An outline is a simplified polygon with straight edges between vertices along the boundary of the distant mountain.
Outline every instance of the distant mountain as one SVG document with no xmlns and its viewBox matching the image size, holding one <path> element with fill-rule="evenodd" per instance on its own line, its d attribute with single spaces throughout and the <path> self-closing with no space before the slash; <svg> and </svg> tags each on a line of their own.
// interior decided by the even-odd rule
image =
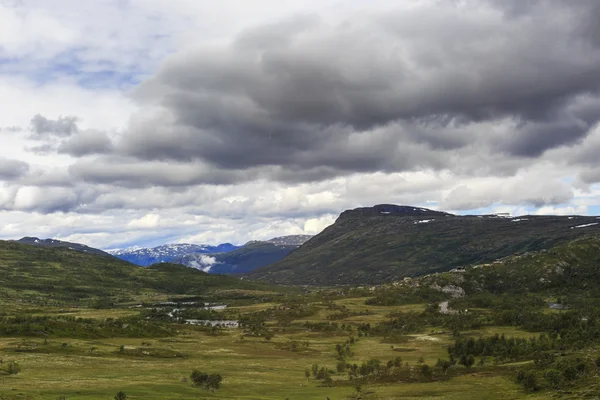
<svg viewBox="0 0 600 400">
<path fill-rule="evenodd" d="M 229 243 L 225 243 L 217 246 L 205 245 L 183 244 L 168 244 L 150 248 L 131 248 L 120 250 L 112 250 L 108 252 L 116 257 L 140 266 L 146 266 L 158 263 L 170 262 L 189 254 L 200 254 L 223 253 L 237 249 L 240 246 L 235 246 Z"/>
<path fill-rule="evenodd" d="M 96 254 L 105 256 L 112 257 L 112 255 L 99 249 L 93 248 L 83 244 L 62 241 L 54 239 L 40 239 L 36 237 L 24 237 L 24 238 L 14 241 L 21 244 L 32 245 L 38 247 L 56 247 L 67 248 L 73 250 L 92 254 Z"/>
<path fill-rule="evenodd" d="M 413 276 L 450 270 L 456 267 L 488 263 L 507 256 L 546 249 L 586 235 L 600 232 L 600 219 L 596 217 L 574 216 L 529 216 L 514 218 L 498 215 L 481 215 L 461 216 L 412 206 L 378 205 L 376 206 L 344 211 L 334 223 L 281 261 L 249 273 L 250 278 L 285 284 L 327 285 L 354 284 L 373 284 L 390 282 L 406 276 Z"/>
<path fill-rule="evenodd" d="M 279 261 L 310 239 L 313 236 L 307 235 L 293 235 L 274 238 L 266 241 L 252 241 L 237 249 L 226 253 L 202 254 L 196 253 L 188 254 L 173 260 L 174 263 L 178 263 L 205 271 L 210 273 L 221 274 L 241 274 L 250 272 L 256 269 Z"/>
</svg>

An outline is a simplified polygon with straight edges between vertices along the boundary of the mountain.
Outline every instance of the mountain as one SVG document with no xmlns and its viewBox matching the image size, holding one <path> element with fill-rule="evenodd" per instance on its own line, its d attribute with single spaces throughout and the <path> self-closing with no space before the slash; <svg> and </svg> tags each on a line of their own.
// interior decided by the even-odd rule
<svg viewBox="0 0 600 400">
<path fill-rule="evenodd" d="M 287 236 L 278 237 L 265 241 L 268 243 L 281 246 L 300 246 L 309 240 L 313 235 L 289 235 Z"/>
<path fill-rule="evenodd" d="M 266 286 L 230 277 L 208 274 L 198 270 L 168 263 L 161 263 L 144 268 L 115 258 L 89 252 L 79 252 L 63 247 L 45 247 L 22 244 L 14 241 L 0 241 L 0 303 L 7 298 L 11 303 L 16 298 L 29 302 L 51 304 L 47 301 L 77 303 L 83 299 L 95 299 L 118 295 L 124 297 L 144 293 L 187 294 L 202 295 L 213 291 L 235 289 L 260 289 Z"/>
<path fill-rule="evenodd" d="M 450 270 L 457 267 L 491 262 L 504 257 L 531 251 L 543 250 L 591 233 L 600 233 L 600 219 L 596 217 L 574 216 L 528 216 L 513 218 L 495 215 L 476 215 L 460 216 L 418 207 L 387 205 L 376 206 L 344 211 L 334 223 L 278 263 L 253 271 L 249 278 L 285 284 L 320 285 L 373 284 L 395 281 L 400 278 Z"/>
<path fill-rule="evenodd" d="M 543 250 L 525 253 L 506 257 L 493 263 L 481 264 L 466 268 L 455 269 L 448 272 L 432 274 L 395 282 L 390 285 L 380 285 L 369 291 L 370 298 L 366 303 L 374 305 L 385 305 L 404 304 L 411 301 L 425 301 L 429 302 L 447 300 L 461 303 L 461 308 L 495 308 L 519 313 L 532 306 L 544 306 L 556 309 L 563 309 L 569 305 L 588 310 L 587 306 L 594 303 L 600 304 L 590 293 L 597 293 L 600 287 L 600 237 L 597 233 L 580 237 Z M 543 304 L 547 299 L 561 299 L 560 303 Z M 514 303 L 507 308 L 508 302 Z"/>
<path fill-rule="evenodd" d="M 247 273 L 259 268 L 278 262 L 307 241 L 313 236 L 307 235 L 294 235 L 274 238 L 266 241 L 252 241 L 237 249 L 226 253 L 202 254 L 190 254 L 177 258 L 172 261 L 191 267 L 200 269 L 207 272 L 219 274 L 238 274 Z"/>
<path fill-rule="evenodd" d="M 150 248 L 131 248 L 120 250 L 113 250 L 108 252 L 117 258 L 142 266 L 146 266 L 163 262 L 170 262 L 189 254 L 199 254 L 222 253 L 231 251 L 239 248 L 229 243 L 225 243 L 217 246 L 186 244 L 168 244 Z"/>
<path fill-rule="evenodd" d="M 25 237 L 14 242 L 22 244 L 30 245 L 38 247 L 59 247 L 82 252 L 112 257 L 112 255 L 99 249 L 93 248 L 83 244 L 62 241 L 54 239 L 40 239 L 36 237 Z"/>
</svg>

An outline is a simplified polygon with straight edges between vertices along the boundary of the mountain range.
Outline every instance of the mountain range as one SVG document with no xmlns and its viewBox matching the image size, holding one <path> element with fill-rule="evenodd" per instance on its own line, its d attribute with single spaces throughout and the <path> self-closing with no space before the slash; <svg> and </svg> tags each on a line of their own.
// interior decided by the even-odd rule
<svg viewBox="0 0 600 400">
<path fill-rule="evenodd" d="M 181 244 L 170 244 L 149 248 L 132 248 L 121 250 L 108 251 L 110 254 L 120 259 L 142 266 L 146 266 L 158 263 L 170 262 L 180 264 L 207 272 L 219 274 L 234 274 L 247 273 L 257 268 L 266 266 L 281 260 L 312 237 L 308 235 L 290 235 L 270 239 L 265 241 L 251 241 L 242 246 L 237 246 L 227 243 L 215 246 L 207 245 Z"/>
<path fill-rule="evenodd" d="M 391 282 L 406 277 L 446 271 L 459 267 L 465 267 L 477 264 L 491 263 L 504 257 L 547 249 L 587 235 L 600 233 L 600 217 L 580 216 L 535 216 L 507 217 L 503 215 L 455 215 L 423 208 L 382 204 L 372 207 L 344 211 L 334 223 L 279 262 L 249 273 L 248 278 L 283 284 L 328 286 L 333 285 L 358 285 Z"/>
<path fill-rule="evenodd" d="M 24 238 L 16 242 L 40 247 L 63 248 L 67 250 L 121 259 L 134 264 L 145 266 L 160 263 L 180 264 L 214 274 L 244 274 L 248 279 L 288 285 L 310 285 L 321 286 L 378 284 L 396 281 L 403 278 L 447 271 L 455 268 L 496 262 L 507 257 L 545 250 L 584 237 L 600 233 L 600 217 L 588 216 L 528 216 L 512 217 L 505 215 L 458 215 L 418 207 L 384 204 L 344 211 L 333 224 L 314 237 L 303 235 L 278 237 L 265 241 L 251 241 L 240 247 L 227 243 L 216 246 L 185 244 L 173 244 L 144 249 L 130 249 L 106 252 L 83 245 L 51 239 Z"/>
<path fill-rule="evenodd" d="M 200 269 L 206 272 L 221 274 L 241 274 L 248 273 L 258 268 L 266 266 L 282 260 L 288 255 L 302 245 L 312 237 L 308 235 L 293 235 L 274 238 L 266 241 L 250 241 L 243 246 L 228 252 L 214 253 L 209 255 L 198 253 L 190 253 L 174 259 L 173 262 Z"/>
<path fill-rule="evenodd" d="M 118 250 L 109 250 L 108 253 L 120 259 L 142 266 L 146 266 L 163 262 L 170 262 L 189 254 L 201 254 L 222 253 L 231 251 L 240 248 L 229 243 L 226 243 L 215 246 L 207 245 L 185 244 L 166 244 L 151 248 L 141 248 L 137 247 Z"/>
</svg>

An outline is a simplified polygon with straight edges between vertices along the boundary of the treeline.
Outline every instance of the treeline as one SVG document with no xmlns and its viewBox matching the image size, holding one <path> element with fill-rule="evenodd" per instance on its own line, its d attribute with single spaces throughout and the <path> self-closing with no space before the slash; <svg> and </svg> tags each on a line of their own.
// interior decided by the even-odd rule
<svg viewBox="0 0 600 400">
<path fill-rule="evenodd" d="M 137 317 L 121 318 L 117 319 L 111 318 L 101 320 L 63 316 L 58 317 L 46 316 L 16 316 L 0 318 L 0 336 L 9 337 L 21 336 L 26 337 L 58 337 L 81 338 L 128 337 L 162 337 L 174 334 L 173 330 L 163 325 Z"/>
</svg>

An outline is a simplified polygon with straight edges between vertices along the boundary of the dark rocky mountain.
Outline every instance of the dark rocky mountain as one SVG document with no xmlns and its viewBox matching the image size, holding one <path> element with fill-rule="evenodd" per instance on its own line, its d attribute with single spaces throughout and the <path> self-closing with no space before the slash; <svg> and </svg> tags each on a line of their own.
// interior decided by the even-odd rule
<svg viewBox="0 0 600 400">
<path fill-rule="evenodd" d="M 289 254 L 310 239 L 313 236 L 305 235 L 290 235 L 271 239 L 267 241 L 252 241 L 239 248 L 229 252 L 209 254 L 192 253 L 178 258 L 173 261 L 190 267 L 197 268 L 210 273 L 223 274 L 241 274 L 250 272 L 258 268 L 266 266 L 282 260 Z"/>
<path fill-rule="evenodd" d="M 82 244 L 62 241 L 54 239 L 40 239 L 36 237 L 25 237 L 14 242 L 22 244 L 32 245 L 38 247 L 58 247 L 65 248 L 86 253 L 102 255 L 112 257 L 112 255 L 102 250 L 90 247 L 86 245 Z"/>
<path fill-rule="evenodd" d="M 267 267 L 258 269 L 249 274 L 250 278 L 285 284 L 322 285 L 373 284 L 389 282 L 405 277 L 445 271 L 458 267 L 492 262 L 503 257 L 546 249 L 592 233 L 600 233 L 600 221 L 599 217 L 573 216 L 528 216 L 511 218 L 495 215 L 480 215 L 460 216 L 411 206 L 378 205 L 343 212 L 333 225 L 314 237 L 281 261 Z"/>
<path fill-rule="evenodd" d="M 148 266 L 156 263 L 171 262 L 190 254 L 201 254 L 222 253 L 232 251 L 239 247 L 228 243 L 215 246 L 207 245 L 183 244 L 168 244 L 150 248 L 130 248 L 119 250 L 113 250 L 108 252 L 114 256 L 140 266 Z"/>
</svg>

